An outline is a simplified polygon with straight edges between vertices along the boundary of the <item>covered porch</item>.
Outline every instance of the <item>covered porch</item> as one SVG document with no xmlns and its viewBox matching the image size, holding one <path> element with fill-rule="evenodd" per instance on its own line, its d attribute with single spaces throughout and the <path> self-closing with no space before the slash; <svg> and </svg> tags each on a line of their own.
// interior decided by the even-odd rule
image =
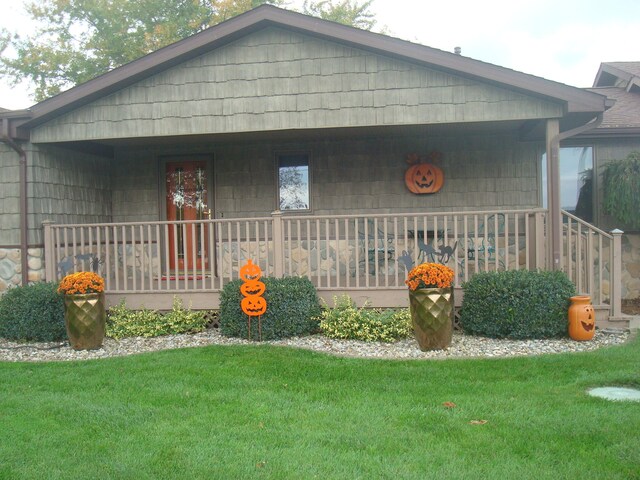
<svg viewBox="0 0 640 480">
<path fill-rule="evenodd" d="M 301 217 L 276 211 L 267 217 L 189 221 L 161 221 L 63 225 L 44 222 L 46 278 L 56 280 L 73 271 L 93 270 L 105 277 L 107 297 L 111 305 L 124 299 L 130 307 L 170 308 L 174 295 L 178 295 L 195 309 L 216 309 L 219 305 L 219 295 L 224 285 L 238 277 L 238 269 L 248 258 L 259 264 L 266 276 L 306 276 L 316 285 L 319 294 L 330 306 L 334 295 L 349 294 L 357 303 L 380 307 L 407 306 L 408 298 L 404 281 L 409 268 L 422 261 L 436 261 L 450 266 L 455 271 L 456 305 L 461 306 L 463 283 L 478 271 L 548 268 L 548 212 L 542 209 L 522 209 L 393 214 L 315 215 Z M 620 315 L 620 234 L 603 232 L 568 213 L 562 212 L 561 267 L 575 284 L 578 292 L 590 295 L 601 325 L 623 326 L 615 321 Z"/>
</svg>

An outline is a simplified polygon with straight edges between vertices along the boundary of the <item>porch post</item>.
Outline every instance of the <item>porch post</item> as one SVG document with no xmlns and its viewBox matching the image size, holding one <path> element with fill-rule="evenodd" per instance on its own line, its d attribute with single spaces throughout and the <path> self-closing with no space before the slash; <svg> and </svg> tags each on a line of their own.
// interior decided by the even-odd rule
<svg viewBox="0 0 640 480">
<path fill-rule="evenodd" d="M 547 241 L 547 268 L 557 270 L 561 269 L 561 245 L 562 231 L 560 197 L 559 146 L 559 119 L 548 119 L 546 125 L 547 194 L 548 204 Z"/>
<path fill-rule="evenodd" d="M 546 263 L 546 253 L 549 249 L 545 247 L 545 240 L 544 226 L 545 222 L 544 217 L 545 214 L 541 212 L 535 212 L 535 225 L 534 229 L 535 233 L 534 254 L 534 260 L 533 264 L 536 270 L 544 270 Z"/>
<path fill-rule="evenodd" d="M 46 220 L 42 222 L 44 230 L 44 250 L 45 272 L 45 281 L 50 282 L 56 280 L 56 271 L 54 255 L 54 243 L 52 226 L 54 222 L 50 220 Z"/>
<path fill-rule="evenodd" d="M 284 275 L 284 257 L 283 253 L 284 249 L 282 221 L 282 213 L 279 209 L 271 213 L 273 221 L 272 227 L 273 231 L 274 257 L 274 273 L 276 278 L 282 278 Z"/>
<path fill-rule="evenodd" d="M 612 261 L 610 277 L 610 301 L 612 317 L 617 318 L 622 317 L 621 306 L 621 287 L 622 265 L 622 258 L 621 237 L 624 232 L 618 229 L 616 229 L 610 232 L 613 237 L 612 248 Z"/>
</svg>

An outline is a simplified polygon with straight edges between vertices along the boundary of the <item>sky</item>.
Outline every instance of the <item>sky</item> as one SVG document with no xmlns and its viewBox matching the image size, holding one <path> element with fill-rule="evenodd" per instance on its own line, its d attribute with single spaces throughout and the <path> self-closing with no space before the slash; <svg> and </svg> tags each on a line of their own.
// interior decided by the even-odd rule
<svg viewBox="0 0 640 480">
<path fill-rule="evenodd" d="M 464 56 L 578 87 L 591 87 L 601 62 L 624 61 L 640 61 L 638 30 L 640 26 L 640 0 L 617 0 L 608 2 L 603 0 L 459 0 L 452 1 L 408 0 L 373 0 L 371 10 L 375 13 L 378 24 L 373 31 L 383 28 L 392 36 L 451 52 L 459 46 Z M 0 26 L 27 36 L 33 25 L 22 11 L 22 0 L 0 0 L 1 11 Z M 0 107 L 15 109 L 26 108 L 35 103 L 29 98 L 29 85 L 10 86 L 8 80 L 0 79 Z M 290 6 L 299 8 L 303 0 L 290 0 Z"/>
</svg>

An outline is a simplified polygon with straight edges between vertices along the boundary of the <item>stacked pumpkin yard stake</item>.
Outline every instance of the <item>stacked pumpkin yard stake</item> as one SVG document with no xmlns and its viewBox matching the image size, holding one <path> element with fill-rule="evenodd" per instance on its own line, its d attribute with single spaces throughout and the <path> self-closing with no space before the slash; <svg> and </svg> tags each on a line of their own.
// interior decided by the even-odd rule
<svg viewBox="0 0 640 480">
<path fill-rule="evenodd" d="M 267 302 L 262 296 L 266 288 L 264 283 L 260 280 L 262 272 L 259 266 L 254 264 L 250 258 L 245 265 L 239 271 L 240 277 L 243 282 L 240 288 L 240 292 L 244 297 L 241 301 L 241 307 L 243 311 L 248 317 L 248 339 L 251 340 L 251 321 L 252 317 L 258 317 L 258 322 L 259 340 L 262 341 L 261 316 L 266 312 L 267 306 Z"/>
</svg>

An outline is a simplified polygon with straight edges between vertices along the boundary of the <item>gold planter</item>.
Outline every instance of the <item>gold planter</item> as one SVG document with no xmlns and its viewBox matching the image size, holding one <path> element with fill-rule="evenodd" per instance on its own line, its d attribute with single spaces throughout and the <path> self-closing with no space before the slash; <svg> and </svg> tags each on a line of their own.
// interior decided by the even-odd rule
<svg viewBox="0 0 640 480">
<path fill-rule="evenodd" d="M 453 302 L 453 288 L 424 288 L 409 292 L 411 318 L 415 336 L 422 351 L 445 349 L 450 346 L 452 338 L 454 309 Z"/>
<path fill-rule="evenodd" d="M 104 293 L 90 293 L 88 294 L 70 294 L 64 295 L 65 311 L 65 324 L 70 344 L 74 350 L 86 350 L 97 349 L 101 347 L 104 340 L 106 315 Z"/>
</svg>

